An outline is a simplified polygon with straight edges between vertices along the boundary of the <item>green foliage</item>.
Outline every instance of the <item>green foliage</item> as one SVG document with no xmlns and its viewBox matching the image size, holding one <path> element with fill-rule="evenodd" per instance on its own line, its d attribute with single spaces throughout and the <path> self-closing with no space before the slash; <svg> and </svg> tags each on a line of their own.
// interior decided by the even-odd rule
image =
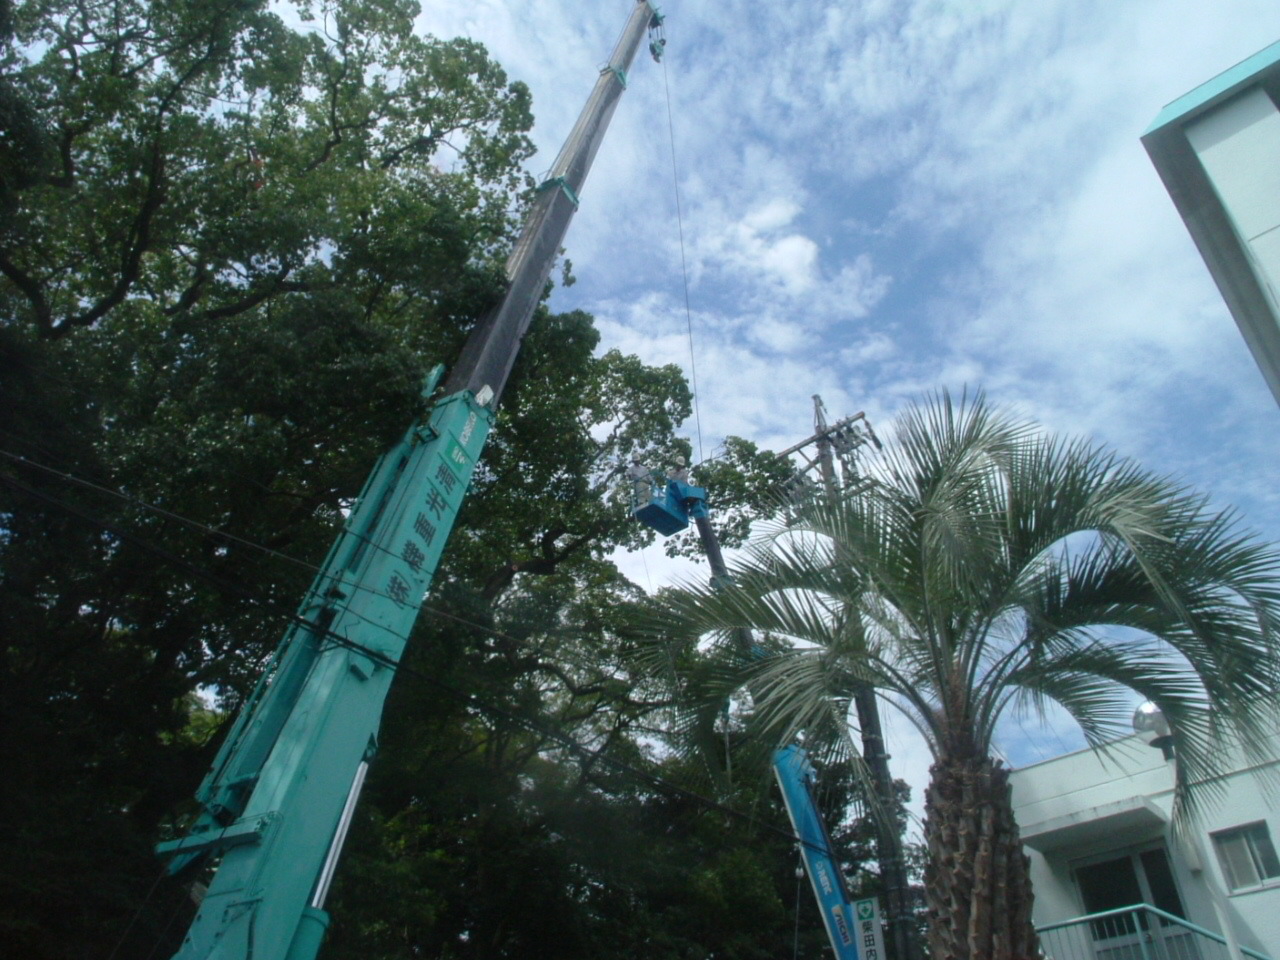
<svg viewBox="0 0 1280 960">
<path fill-rule="evenodd" d="M 0 227 L 0 236 L 10 231 L 8 220 L 13 215 L 16 193 L 38 183 L 40 170 L 47 161 L 51 144 L 33 105 L 7 69 L 0 67 L 0 214 L 4 219 Z M 0 0 L 0 63 L 4 60 L 13 37 L 14 15 L 12 0 Z"/>
<path fill-rule="evenodd" d="M 673 432 L 690 413 L 692 399 L 678 366 L 651 367 L 614 349 L 595 356 L 599 337 L 588 314 L 573 313 L 539 319 L 524 340 L 485 458 L 485 469 L 473 483 L 474 494 L 460 522 L 469 525 L 473 512 L 483 510 L 484 524 L 497 539 L 472 575 L 487 578 L 483 595 L 491 601 L 499 597 L 518 574 L 552 575 L 566 562 L 575 569 L 597 568 L 616 546 L 637 546 L 653 541 L 655 533 L 632 520 L 622 473 L 630 449 L 657 460 L 685 447 Z"/>
<path fill-rule="evenodd" d="M 662 595 L 651 619 L 653 673 L 688 662 L 695 643 L 713 635 L 730 661 L 744 626 L 778 639 L 771 657 L 744 663 L 703 686 L 709 703 L 733 684 L 748 686 L 756 704 L 755 720 L 782 742 L 796 733 L 844 727 L 847 699 L 859 685 L 872 685 L 923 732 L 937 760 L 934 777 L 955 774 L 960 796 L 964 768 L 987 770 L 996 722 L 1013 706 L 1041 709 L 1053 701 L 1071 713 L 1095 747 L 1127 734 L 1135 696 L 1155 702 L 1170 720 L 1179 759 L 1175 812 L 1180 823 L 1192 805 L 1218 788 L 1232 741 L 1260 760 L 1277 717 L 1273 692 L 1280 675 L 1280 553 L 1236 528 L 1230 514 L 1209 511 L 1203 498 L 1091 444 L 1048 437 L 976 399 L 957 402 L 945 395 L 902 414 L 895 443 L 869 464 L 869 482 L 860 494 L 836 501 L 813 497 L 733 570 L 734 584 L 724 589 L 691 588 Z M 989 915 L 994 888 L 981 889 L 963 855 L 939 838 L 964 835 L 974 811 L 939 803 L 956 822 L 926 825 L 936 878 L 947 889 L 930 888 L 933 934 L 948 937 L 959 906 Z M 1029 925 L 1030 888 L 1024 871 L 1007 895 L 1019 898 L 1014 922 Z M 1013 823 L 1006 789 L 996 775 L 988 792 L 1002 822 Z M 950 856 L 967 875 L 941 876 L 938 857 Z"/>
<path fill-rule="evenodd" d="M 152 880 L 149 840 L 168 831 L 211 757 L 213 717 L 188 695 L 195 685 L 216 691 L 222 708 L 232 708 L 253 682 L 312 573 L 306 566 L 253 549 L 252 542 L 318 562 L 380 447 L 417 411 L 416 380 L 424 360 L 401 347 L 398 331 L 318 306 L 307 323 L 282 305 L 176 335 L 165 326 L 106 321 L 71 338 L 43 342 L 8 327 L 0 338 L 10 375 L 0 382 L 13 414 L 4 437 L 32 459 L 138 497 L 208 527 L 202 530 L 11 460 L 2 467 L 6 538 L 0 548 L 5 605 L 3 699 L 6 728 L 24 732 L 5 742 L 7 766 L 24 772 L 4 814 L 43 853 L 34 870 L 57 887 L 30 883 L 31 859 L 0 859 L 15 937 L 34 956 L 74 955 L 103 928 L 118 936 Z M 587 316 L 540 317 L 429 608 L 482 625 L 477 629 L 426 614 L 414 643 L 414 664 L 471 695 L 551 721 L 577 737 L 638 758 L 632 738 L 666 702 L 646 697 L 619 656 L 619 636 L 639 595 L 603 557 L 639 533 L 609 479 L 621 448 L 679 449 L 672 431 L 688 396 L 673 370 L 652 371 L 614 352 L 592 360 L 596 335 Z M 464 839 L 449 858 L 404 832 L 422 816 L 433 832 L 463 830 L 476 802 L 523 814 L 526 791 L 516 771 L 538 766 L 539 741 L 509 737 L 475 769 L 465 803 L 451 799 L 459 761 L 448 753 L 456 736 L 465 758 L 494 722 L 452 696 L 401 685 L 389 706 L 384 748 L 365 810 L 389 832 L 366 868 L 378 897 L 339 900 L 335 935 L 369 947 L 387 929 L 422 928 L 426 938 L 451 938 L 470 896 L 485 916 L 537 920 L 573 906 L 577 885 L 560 883 L 522 827 L 500 821 L 479 847 Z M 666 936 L 666 915 L 648 916 L 643 897 L 614 895 L 608 871 L 589 888 L 609 901 L 610 921 L 641 924 L 645 938 Z M 183 902 L 182 892 L 166 880 L 129 936 L 158 938 L 166 905 Z M 671 903 L 687 904 L 686 871 L 674 846 L 662 885 Z M 48 939 L 51 915 L 74 901 L 93 925 L 63 924 L 64 936 Z M 630 817 L 634 788 L 613 786 L 601 802 L 613 817 Z M 560 869 L 572 876 L 595 842 L 568 849 L 549 841 Z M 490 876 L 461 883 L 491 855 L 510 865 L 502 886 Z M 548 879 L 534 908 L 522 900 L 532 874 Z M 551 943 L 529 926 L 511 933 L 510 944 Z M 565 822 L 581 814 L 577 793 L 557 802 Z M 611 416 L 614 440 L 591 440 L 594 425 Z M 522 844 L 524 868 L 493 843 Z M 73 801 L 81 806 L 51 821 L 39 814 Z M 532 553 L 550 538 L 552 556 Z M 85 818 L 106 803 L 110 815 Z M 69 778 L 67 767 L 94 773 Z"/>
<path fill-rule="evenodd" d="M 1058 440 L 993 411 L 982 399 L 957 404 L 945 398 L 910 410 L 899 421 L 897 443 L 870 465 L 872 482 L 862 494 L 835 503 L 814 499 L 738 566 L 732 591 L 694 589 L 667 594 L 657 622 L 687 638 L 742 625 L 815 645 L 758 661 L 751 671 L 771 715 L 786 729 L 808 726 L 860 681 L 892 692 L 941 756 L 986 756 L 997 719 L 1011 704 L 1057 701 L 1076 717 L 1092 744 L 1127 733 L 1133 691 L 1157 702 L 1173 721 L 1187 779 L 1210 779 L 1224 755 L 1213 746 L 1226 729 L 1255 744 L 1271 707 L 1268 692 L 1280 667 L 1275 638 L 1280 614 L 1280 555 L 1234 527 L 1230 515 L 1208 511 L 1202 498 L 1088 443 Z M 1158 656 L 1165 643 L 1177 656 Z"/>
<path fill-rule="evenodd" d="M 759 450 L 755 444 L 742 438 L 729 436 L 725 439 L 722 451 L 716 456 L 697 465 L 690 476 L 693 482 L 707 489 L 713 527 L 723 549 L 737 549 L 750 539 L 753 524 L 777 516 L 779 509 L 779 492 L 783 483 L 793 474 L 793 468 L 786 460 L 769 451 Z M 668 555 L 701 558 L 702 548 L 696 531 L 690 530 L 668 539 L 665 546 Z"/>
<path fill-rule="evenodd" d="M 797 902 L 793 846 L 786 840 L 683 798 L 645 789 L 603 762 L 571 761 L 553 741 L 495 718 L 451 733 L 432 723 L 413 726 L 412 739 L 433 748 L 407 747 L 404 704 L 398 704 L 389 743 L 359 818 L 333 905 L 349 922 L 337 927 L 328 948 L 334 957 L 448 956 L 625 957 L 637 955 L 686 960 L 712 955 L 751 960 L 791 954 L 795 907 L 804 915 L 798 957 L 816 959 L 824 955 L 826 940 L 806 886 Z M 781 805 L 747 790 L 730 801 L 755 811 L 763 823 L 784 823 Z M 687 782 L 691 772 L 673 758 L 656 768 L 667 778 Z M 633 747 L 616 740 L 612 756 L 645 764 Z M 423 709 L 407 711 L 420 717 L 432 709 L 424 698 Z M 413 792 L 409 803 L 398 791 Z"/>
<path fill-rule="evenodd" d="M 527 184 L 519 164 L 531 154 L 529 98 L 473 41 L 422 39 L 412 33 L 413 4 L 356 1 L 323 6 L 303 29 L 292 29 L 268 3 L 122 2 L 107 6 L 49 0 L 17 9 L 15 43 L 2 57 L 6 88 L 33 112 L 23 123 L 46 131 L 53 146 L 33 176 L 12 184 L 17 207 L 0 249 L 0 305 L 53 339 L 112 315 L 136 322 L 156 313 L 180 329 L 307 294 L 343 299 L 353 313 L 393 312 L 411 321 L 448 308 L 446 292 L 456 296 L 496 269 L 494 261 L 509 233 L 512 193 Z"/>
<path fill-rule="evenodd" d="M 0 941 L 32 959 L 162 955 L 172 949 L 192 909 L 186 878 L 157 880 L 151 843 L 178 831 L 231 714 L 255 681 L 377 457 L 425 408 L 419 389 L 429 366 L 453 359 L 468 329 L 502 291 L 502 260 L 527 188 L 529 97 L 473 41 L 415 37 L 412 2 L 371 0 L 299 5 L 300 22 L 276 4 L 31 0 L 12 11 L 12 44 L 0 29 L 0 281 L 0 713 L 0 760 L 13 782 L 0 796 Z M 786 842 L 764 847 L 717 816 L 655 795 L 504 717 L 519 714 L 636 763 L 667 700 L 638 684 L 619 647 L 640 594 L 607 559 L 612 550 L 653 540 L 629 515 L 619 471 L 632 449 L 659 463 L 690 449 L 676 433 L 692 403 L 680 371 L 605 350 L 589 315 L 536 316 L 409 658 L 445 688 L 402 680 L 392 695 L 383 745 L 335 902 L 334 955 L 404 956 L 407 943 L 444 954 L 656 952 L 699 960 L 714 950 L 749 959 L 782 953 L 791 933 L 780 898 L 790 882 Z M 740 529 L 759 489 L 716 465 L 717 506 Z M 768 458 L 743 445 L 733 461 L 755 471 Z"/>
</svg>

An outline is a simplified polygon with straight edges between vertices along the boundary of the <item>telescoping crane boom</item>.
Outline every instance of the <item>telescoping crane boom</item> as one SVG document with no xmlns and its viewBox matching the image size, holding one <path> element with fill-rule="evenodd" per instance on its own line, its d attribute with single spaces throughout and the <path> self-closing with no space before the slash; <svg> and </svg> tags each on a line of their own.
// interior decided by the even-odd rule
<svg viewBox="0 0 1280 960">
<path fill-rule="evenodd" d="M 837 960 L 882 960 L 878 907 L 861 901 L 868 916 L 857 915 L 838 864 L 834 848 L 814 796 L 815 771 L 802 747 L 793 744 L 774 751 L 772 766 Z M 694 521 L 711 569 L 713 585 L 732 582 L 707 509 L 705 488 L 689 484 L 686 479 L 668 478 L 660 474 L 643 478 L 635 488 L 633 516 L 665 536 L 687 529 L 690 520 Z M 767 654 L 755 643 L 748 630 L 743 630 L 739 641 L 749 656 L 762 657 Z"/>
<path fill-rule="evenodd" d="M 861 949 L 860 944 L 878 950 L 879 938 L 873 934 L 869 941 L 858 929 L 866 924 L 857 916 L 835 856 L 833 844 L 819 811 L 814 793 L 816 774 L 804 750 L 795 744 L 774 751 L 773 767 L 813 890 L 818 903 L 826 931 L 838 960 L 882 960 L 869 951 Z M 879 924 L 877 911 L 871 922 Z"/>
<path fill-rule="evenodd" d="M 182 960 L 313 960 L 329 921 L 323 907 L 377 739 L 382 709 L 394 671 L 433 577 L 493 421 L 493 414 L 578 202 L 578 196 L 626 83 L 626 74 L 648 30 L 655 59 L 662 53 L 661 14 L 648 0 L 637 0 L 585 107 L 537 195 L 507 265 L 508 285 L 501 303 L 476 326 L 425 421 L 414 424 L 376 464 L 346 524 L 270 663 L 234 724 L 197 793 L 202 811 L 186 836 L 159 846 L 175 872 L 198 858 L 220 857 L 220 862 L 176 958 Z M 444 374 L 438 366 L 428 378 L 423 395 L 432 397 Z"/>
</svg>

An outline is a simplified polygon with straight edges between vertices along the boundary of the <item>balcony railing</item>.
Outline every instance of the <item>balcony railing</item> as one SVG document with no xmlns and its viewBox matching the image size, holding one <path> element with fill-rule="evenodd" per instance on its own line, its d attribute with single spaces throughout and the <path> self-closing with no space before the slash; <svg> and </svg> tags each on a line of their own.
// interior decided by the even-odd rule
<svg viewBox="0 0 1280 960">
<path fill-rule="evenodd" d="M 1136 905 L 1093 914 L 1037 928 L 1046 960 L 1231 960 L 1224 937 L 1149 905 Z M 1253 960 L 1270 960 L 1267 956 L 1254 950 L 1241 947 L 1241 954 Z"/>
</svg>

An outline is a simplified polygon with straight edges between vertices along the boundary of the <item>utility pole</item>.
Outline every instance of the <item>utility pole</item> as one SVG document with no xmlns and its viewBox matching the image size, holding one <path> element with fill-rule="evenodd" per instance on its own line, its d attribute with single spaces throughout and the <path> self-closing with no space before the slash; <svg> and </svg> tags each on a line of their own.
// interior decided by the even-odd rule
<svg viewBox="0 0 1280 960">
<path fill-rule="evenodd" d="M 913 923 L 910 891 L 901 839 L 892 817 L 894 790 L 875 689 L 864 684 L 854 691 L 853 700 L 860 730 L 863 757 L 869 769 L 871 782 L 878 802 L 872 805 L 872 817 L 877 829 L 877 857 L 883 882 L 889 940 L 895 960 L 918 960 L 922 955 Z M 856 467 L 856 450 L 867 443 L 881 445 L 862 412 L 828 425 L 826 409 L 819 395 L 814 395 L 814 434 L 779 454 L 783 456 L 797 454 L 806 462 L 805 468 L 797 472 L 793 490 L 802 496 L 807 487 L 806 473 L 818 472 L 823 495 L 832 503 L 855 492 L 859 483 Z M 817 457 L 811 457 L 804 451 L 813 446 Z M 838 476 L 836 467 L 837 453 L 842 464 Z"/>
<path fill-rule="evenodd" d="M 835 851 L 812 790 L 815 772 L 803 748 L 793 744 L 774 751 L 773 766 L 836 960 L 859 960 L 863 955 L 855 929 L 854 908 L 836 861 Z M 680 478 L 666 478 L 657 488 L 647 487 L 648 493 L 633 502 L 633 516 L 665 536 L 685 529 L 693 519 L 711 568 L 712 588 L 725 589 L 732 583 L 706 504 L 707 491 Z M 824 413 L 819 412 L 818 433 L 780 455 L 800 454 L 812 468 L 819 468 L 833 496 L 837 490 L 832 447 L 838 448 L 850 476 L 853 453 L 865 442 L 879 443 L 862 413 L 827 427 Z M 888 792 L 876 791 L 882 802 L 871 805 L 880 840 L 879 850 L 882 874 L 887 877 L 885 836 L 889 837 L 896 852 L 896 863 L 904 897 L 907 890 L 898 835 L 882 812 L 890 809 L 892 790 L 873 689 L 858 691 L 867 695 L 874 726 L 861 719 L 865 756 L 883 776 Z M 741 655 L 755 661 L 769 655 L 756 644 L 751 628 L 741 626 L 733 632 Z M 912 953 L 908 912 L 897 924 L 904 946 L 894 955 L 896 960 L 919 960 L 918 950 Z M 821 441 L 817 462 L 803 453 L 805 446 Z M 798 473 L 801 493 L 806 488 L 803 473 Z M 726 727 L 726 764 L 731 758 Z"/>
<path fill-rule="evenodd" d="M 626 82 L 626 75 L 647 31 L 657 32 L 649 47 L 655 58 L 662 52 L 661 17 L 648 0 L 636 0 L 621 36 L 576 125 L 534 201 L 507 267 L 508 287 L 500 304 L 475 328 L 427 418 L 411 426 L 400 441 L 380 459 L 270 664 L 243 708 L 196 795 L 202 810 L 185 837 L 159 845 L 173 872 L 217 856 L 221 860 L 177 956 L 181 960 L 314 960 L 330 918 L 323 908 L 372 756 L 389 686 L 438 565 L 490 429 L 497 404 L 578 202 L 578 196 Z M 428 379 L 423 395 L 431 399 L 444 374 L 438 366 Z"/>
</svg>

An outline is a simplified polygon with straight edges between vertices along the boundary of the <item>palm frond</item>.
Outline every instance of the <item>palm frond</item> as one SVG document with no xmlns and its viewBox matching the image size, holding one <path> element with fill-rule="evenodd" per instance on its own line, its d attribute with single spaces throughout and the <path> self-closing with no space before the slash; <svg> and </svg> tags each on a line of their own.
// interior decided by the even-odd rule
<svg viewBox="0 0 1280 960">
<path fill-rule="evenodd" d="M 734 585 L 721 590 L 689 585 L 655 601 L 650 636 L 677 649 L 732 643 L 745 629 L 772 638 L 774 655 L 747 665 L 742 679 L 756 705 L 752 723 L 782 739 L 833 724 L 833 705 L 859 685 L 872 684 L 924 729 L 935 752 L 986 752 L 1004 709 L 1057 702 L 1071 714 L 1094 746 L 1126 731 L 1134 695 L 1151 699 L 1167 712 L 1180 755 L 1177 809 L 1182 813 L 1214 793 L 1228 755 L 1224 744 L 1260 760 L 1279 719 L 1273 699 L 1280 677 L 1280 554 L 1240 529 L 1231 513 L 1213 512 L 1202 497 L 1090 442 L 1043 436 L 1028 421 L 993 410 L 981 394 L 954 399 L 945 393 L 908 409 L 898 420 L 895 441 L 867 464 L 868 480 L 853 497 L 812 499 L 758 539 L 733 567 Z"/>
</svg>

